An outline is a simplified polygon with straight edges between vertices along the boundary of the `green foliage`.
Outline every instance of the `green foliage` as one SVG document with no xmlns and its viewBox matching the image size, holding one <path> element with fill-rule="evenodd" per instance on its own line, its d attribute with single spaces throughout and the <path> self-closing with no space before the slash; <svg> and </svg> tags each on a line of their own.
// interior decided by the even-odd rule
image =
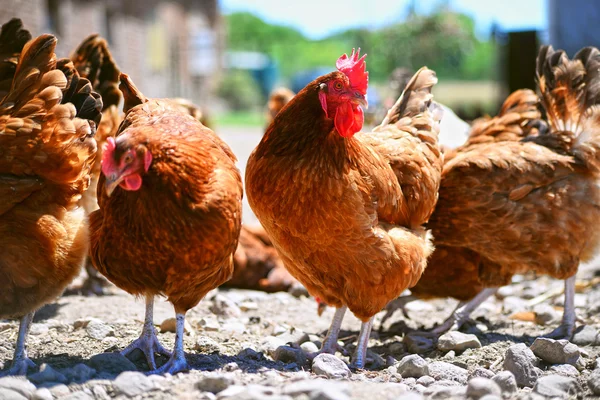
<svg viewBox="0 0 600 400">
<path fill-rule="evenodd" d="M 371 81 L 386 81 L 395 67 L 404 67 L 415 70 L 424 65 L 435 70 L 441 78 L 468 80 L 481 79 L 489 79 L 495 63 L 495 51 L 492 42 L 479 42 L 474 33 L 474 22 L 470 17 L 450 11 L 442 11 L 428 16 L 412 16 L 407 21 L 387 26 L 378 30 L 356 29 L 348 30 L 318 41 L 311 41 L 295 28 L 269 24 L 249 13 L 234 13 L 227 16 L 229 50 L 259 51 L 269 55 L 277 62 L 284 77 L 289 78 L 295 73 L 312 67 L 329 66 L 333 68 L 335 59 L 344 52 L 348 52 L 354 47 L 361 47 L 364 52 L 369 53 L 368 65 Z"/>
<path fill-rule="evenodd" d="M 250 109 L 263 101 L 260 91 L 256 83 L 248 73 L 243 71 L 234 70 L 227 73 L 220 82 L 220 84 L 217 90 L 217 94 L 226 101 L 231 109 L 237 111 Z"/>
</svg>

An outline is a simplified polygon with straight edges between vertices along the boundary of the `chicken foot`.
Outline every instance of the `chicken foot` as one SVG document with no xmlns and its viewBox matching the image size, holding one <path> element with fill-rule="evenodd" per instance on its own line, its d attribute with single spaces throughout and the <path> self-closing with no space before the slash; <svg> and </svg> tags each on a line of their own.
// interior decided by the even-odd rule
<svg viewBox="0 0 600 400">
<path fill-rule="evenodd" d="M 121 355 L 126 356 L 136 349 L 141 350 L 145 355 L 148 365 L 152 370 L 156 370 L 155 353 L 167 356 L 172 354 L 161 345 L 157 338 L 153 322 L 153 317 L 154 295 L 146 295 L 146 301 L 145 320 L 142 333 L 138 339 L 137 339 L 120 352 Z"/>
<path fill-rule="evenodd" d="M 564 308 L 562 322 L 560 326 L 549 334 L 544 336 L 548 338 L 561 339 L 572 339 L 575 330 L 576 320 L 576 315 L 574 298 L 576 289 L 575 281 L 575 274 L 573 276 L 565 280 L 564 297 Z"/>
<path fill-rule="evenodd" d="M 19 328 L 18 336 L 11 367 L 4 371 L 0 371 L 0 377 L 12 375 L 26 375 L 29 367 L 34 367 L 37 365 L 27 357 L 26 344 L 27 338 L 33 318 L 34 314 L 33 312 L 22 317 Z"/>
<path fill-rule="evenodd" d="M 174 348 L 170 358 L 166 363 L 159 368 L 148 372 L 148 374 L 160 374 L 169 373 L 173 375 L 179 372 L 190 370 L 185 357 L 183 342 L 185 319 L 185 312 L 176 312 L 176 334 Z"/>
<path fill-rule="evenodd" d="M 354 354 L 352 358 L 351 366 L 357 369 L 363 369 L 367 359 L 367 355 L 368 343 L 373 324 L 373 317 L 368 321 L 362 323 L 360 333 L 357 340 L 357 345 Z"/>
<path fill-rule="evenodd" d="M 341 327 L 347 307 L 345 306 L 336 309 L 333 319 L 327 334 L 322 344 L 321 348 L 318 352 L 309 354 L 308 356 L 311 360 L 318 355 L 324 353 L 330 354 L 334 354 L 338 351 L 345 355 L 347 354 L 346 350 L 337 343 Z"/>
<path fill-rule="evenodd" d="M 380 330 L 386 321 L 394 314 L 396 310 L 402 310 L 404 317 L 408 319 L 409 318 L 405 307 L 406 304 L 419 299 L 413 295 L 404 295 L 406 296 L 401 296 L 390 302 L 385 308 L 386 312 L 381 321 L 380 326 Z"/>
</svg>

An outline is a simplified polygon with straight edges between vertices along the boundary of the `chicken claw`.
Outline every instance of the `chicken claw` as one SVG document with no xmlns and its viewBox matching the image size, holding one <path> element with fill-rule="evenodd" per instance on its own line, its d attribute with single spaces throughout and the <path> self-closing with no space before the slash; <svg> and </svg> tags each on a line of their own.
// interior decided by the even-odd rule
<svg viewBox="0 0 600 400">
<path fill-rule="evenodd" d="M 337 350 L 344 355 L 347 355 L 347 351 L 341 346 L 337 343 L 341 326 L 347 307 L 343 306 L 344 307 L 337 308 L 331 323 L 330 327 L 326 336 L 323 342 L 320 350 L 314 353 L 308 354 L 308 358 L 311 360 L 315 358 L 318 355 L 324 353 L 331 354 L 335 354 Z"/>
<path fill-rule="evenodd" d="M 34 313 L 33 312 L 21 318 L 19 329 L 17 342 L 11 367 L 4 371 L 0 371 L 0 377 L 15 375 L 26 375 L 29 367 L 36 367 L 36 364 L 27 357 L 26 346 L 26 341 L 33 317 Z"/>
<path fill-rule="evenodd" d="M 176 313 L 176 335 L 174 349 L 169 360 L 159 368 L 148 372 L 147 375 L 169 373 L 173 375 L 179 372 L 190 370 L 186 360 L 183 345 L 183 341 L 185 318 L 185 313 Z"/>
<path fill-rule="evenodd" d="M 121 355 L 126 356 L 136 349 L 141 350 L 145 355 L 148 365 L 152 370 L 156 370 L 155 353 L 167 356 L 171 356 L 171 353 L 162 346 L 158 340 L 153 323 L 153 310 L 154 296 L 150 295 L 146 295 L 146 307 L 144 327 L 142 333 L 138 339 L 137 339 L 120 352 Z"/>
<path fill-rule="evenodd" d="M 543 337 L 555 339 L 563 339 L 572 340 L 576 326 L 576 320 L 575 303 L 574 299 L 575 295 L 575 275 L 565 280 L 564 301 L 564 308 L 562 322 L 558 328 Z"/>
<path fill-rule="evenodd" d="M 409 317 L 405 307 L 408 303 L 419 299 L 412 295 L 404 295 L 406 296 L 401 296 L 390 302 L 385 308 L 386 312 L 381 321 L 380 325 L 380 329 L 382 329 L 385 322 L 394 314 L 396 310 L 402 310 L 404 317 L 408 319 Z"/>
</svg>

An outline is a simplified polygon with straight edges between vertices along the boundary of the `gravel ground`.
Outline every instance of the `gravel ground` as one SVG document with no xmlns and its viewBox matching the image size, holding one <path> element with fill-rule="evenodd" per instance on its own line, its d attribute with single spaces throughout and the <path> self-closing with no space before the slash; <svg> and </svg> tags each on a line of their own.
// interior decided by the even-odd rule
<svg viewBox="0 0 600 400">
<path fill-rule="evenodd" d="M 580 286 L 576 299 L 577 311 L 582 326 L 572 342 L 535 339 L 558 325 L 562 311 L 561 282 L 544 277 L 520 276 L 481 306 L 459 333 L 447 334 L 436 343 L 415 339 L 406 334 L 418 329 L 428 329 L 444 320 L 457 303 L 453 300 L 417 301 L 407 305 L 408 318 L 398 311 L 380 330 L 375 329 L 369 341 L 371 362 L 366 370 L 352 371 L 347 367 L 349 358 L 339 353 L 335 356 L 322 355 L 309 362 L 304 352 L 316 351 L 334 313 L 331 308 L 318 318 L 314 299 L 283 293 L 270 294 L 240 290 L 216 290 L 187 314 L 188 328 L 185 345 L 191 371 L 173 376 L 146 376 L 147 367 L 141 354 L 133 353 L 129 360 L 117 353 L 139 336 L 144 315 L 144 302 L 112 287 L 104 297 L 64 296 L 36 313 L 28 342 L 29 356 L 39 366 L 25 378 L 0 378 L 0 399 L 174 399 L 307 400 L 455 398 L 492 399 L 592 398 L 600 395 L 600 270 L 593 268 L 598 262 L 581 268 L 577 278 L 589 284 Z M 168 348 L 173 346 L 172 318 L 174 313 L 169 303 L 156 301 L 154 318 L 160 341 Z M 231 130 L 221 134 L 244 163 L 261 134 L 246 135 L 243 130 Z M 18 328 L 15 321 L 0 321 L 0 366 L 11 359 Z M 340 338 L 346 350 L 352 353 L 360 322 L 349 313 L 344 322 Z M 244 221 L 253 223 L 253 215 L 247 212 Z M 381 325 L 382 313 L 376 317 L 375 328 Z M 161 356 L 157 361 L 161 365 L 167 360 Z"/>
</svg>

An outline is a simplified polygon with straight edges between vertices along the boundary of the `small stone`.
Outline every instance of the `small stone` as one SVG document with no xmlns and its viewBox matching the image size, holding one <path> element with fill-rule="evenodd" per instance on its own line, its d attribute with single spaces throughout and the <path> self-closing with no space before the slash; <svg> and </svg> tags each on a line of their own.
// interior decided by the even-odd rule
<svg viewBox="0 0 600 400">
<path fill-rule="evenodd" d="M 52 394 L 48 388 L 41 388 L 37 390 L 36 390 L 33 395 L 31 399 L 34 400 L 53 400 L 53 396 Z M 0 398 L 2 398 L 1 395 Z"/>
<path fill-rule="evenodd" d="M 309 341 L 309 337 L 307 333 L 299 329 L 292 328 L 292 329 L 287 330 L 283 333 L 276 336 L 283 340 L 288 344 L 299 345 L 304 342 Z"/>
<path fill-rule="evenodd" d="M 96 374 L 96 370 L 82 363 L 79 363 L 73 367 L 66 369 L 62 371 L 65 376 L 69 382 L 81 383 L 89 380 L 93 378 Z"/>
<path fill-rule="evenodd" d="M 571 342 L 576 345 L 581 346 L 600 346 L 600 332 L 590 325 L 586 325 L 581 327 L 577 328 Z"/>
<path fill-rule="evenodd" d="M 403 342 L 406 347 L 408 352 L 415 354 L 423 353 L 432 350 L 434 347 L 434 342 L 430 339 L 425 337 L 414 335 L 408 334 L 404 336 Z"/>
<path fill-rule="evenodd" d="M 128 359 L 124 356 L 119 353 L 102 353 L 91 357 L 88 363 L 90 367 L 94 368 L 96 371 L 107 372 L 113 374 L 117 374 L 121 373 L 125 371 L 136 371 L 137 367 Z"/>
<path fill-rule="evenodd" d="M 466 393 L 467 398 L 472 399 L 479 399 L 487 395 L 491 395 L 499 397 L 502 395 L 501 389 L 496 382 L 490 379 L 478 377 L 471 379 L 468 383 Z"/>
<path fill-rule="evenodd" d="M 11 391 L 16 393 L 26 398 L 30 398 L 35 391 L 37 387 L 23 377 L 18 377 L 8 376 L 6 377 L 0 378 L 0 389 L 5 389 L 7 392 Z"/>
<path fill-rule="evenodd" d="M 258 305 L 255 302 L 247 300 L 242 302 L 239 307 L 242 311 L 249 311 L 256 310 L 258 309 Z"/>
<path fill-rule="evenodd" d="M 313 342 L 309 341 L 306 341 L 300 345 L 301 349 L 307 353 L 315 353 L 319 350 L 317 346 Z"/>
<path fill-rule="evenodd" d="M 523 343 L 510 346 L 506 351 L 503 366 L 504 369 L 513 373 L 518 386 L 523 387 L 533 387 L 536 381 L 541 374 L 541 370 L 536 367 L 537 363 L 537 359 L 531 350 Z"/>
<path fill-rule="evenodd" d="M 112 336 L 108 336 L 101 340 L 101 342 L 105 349 L 110 349 L 113 347 L 118 345 L 119 343 L 119 339 L 116 337 Z"/>
<path fill-rule="evenodd" d="M 230 333 L 237 333 L 241 334 L 245 332 L 246 330 L 246 325 L 240 321 L 235 319 L 231 319 L 222 324 L 221 329 L 222 331 Z"/>
<path fill-rule="evenodd" d="M 241 317 L 242 313 L 239 307 L 233 301 L 221 294 L 217 294 L 212 300 L 212 304 L 209 306 L 209 310 L 216 315 L 231 318 L 237 318 Z"/>
<path fill-rule="evenodd" d="M 203 335 L 197 337 L 194 348 L 197 351 L 205 354 L 218 353 L 222 353 L 222 350 L 220 344 L 211 338 Z"/>
<path fill-rule="evenodd" d="M 437 383 L 427 388 L 423 394 L 426 399 L 431 400 L 460 399 L 466 397 L 466 386 L 448 386 L 444 384 Z"/>
<path fill-rule="evenodd" d="M 347 384 L 337 381 L 325 380 L 320 378 L 318 379 L 310 379 L 302 380 L 285 385 L 282 389 L 282 394 L 293 396 L 295 400 L 298 400 L 306 396 L 306 398 L 311 400 L 315 399 L 320 400 L 350 400 L 350 392 Z"/>
<path fill-rule="evenodd" d="M 457 382 L 463 385 L 467 385 L 468 376 L 468 372 L 467 370 L 446 362 L 441 361 L 437 361 L 429 364 L 429 375 L 438 381 L 443 380 L 447 380 Z"/>
<path fill-rule="evenodd" d="M 167 318 L 160 324 L 160 328 L 159 328 L 161 333 L 169 332 L 174 333 L 176 332 L 176 325 L 177 323 L 176 318 Z M 184 333 L 189 334 L 194 334 L 193 329 L 187 320 L 185 320 L 184 323 Z"/>
<path fill-rule="evenodd" d="M 461 352 L 467 349 L 472 348 L 480 348 L 481 344 L 479 340 L 475 335 L 471 334 L 467 334 L 457 331 L 451 331 L 446 333 L 439 337 L 437 345 L 438 349 L 442 351 L 449 351 L 453 350 L 457 352 Z"/>
<path fill-rule="evenodd" d="M 435 379 L 427 375 L 424 375 L 417 379 L 417 384 L 419 384 L 425 387 L 427 387 L 434 383 L 435 383 Z"/>
<path fill-rule="evenodd" d="M 594 395 L 600 395 L 600 368 L 596 368 L 590 375 L 587 381 L 588 386 L 591 391 Z"/>
<path fill-rule="evenodd" d="M 491 379 L 495 376 L 494 372 L 488 369 L 481 367 L 477 367 L 471 374 L 471 378 L 473 378 L 477 377 Z"/>
<path fill-rule="evenodd" d="M 208 332 L 215 331 L 219 331 L 220 329 L 220 324 L 218 320 L 216 318 L 212 317 L 205 317 L 201 319 L 200 319 L 198 323 L 198 328 Z"/>
<path fill-rule="evenodd" d="M 98 400 L 110 400 L 110 397 L 104 387 L 100 385 L 95 385 L 91 389 L 95 399 Z"/>
<path fill-rule="evenodd" d="M 233 384 L 233 380 L 231 377 L 224 375 L 213 376 L 209 375 L 201 378 L 196 384 L 197 389 L 215 394 L 221 392 L 226 389 Z"/>
<path fill-rule="evenodd" d="M 456 356 L 456 352 L 454 350 L 450 350 L 441 358 L 444 360 L 453 360 Z"/>
<path fill-rule="evenodd" d="M 61 398 L 63 400 L 94 400 L 94 398 L 89 394 L 84 391 L 76 391 L 66 396 Z"/>
<path fill-rule="evenodd" d="M 277 336 L 281 335 L 286 332 L 287 332 L 288 328 L 284 326 L 280 325 L 276 325 L 273 329 L 273 335 Z"/>
<path fill-rule="evenodd" d="M 46 335 L 49 331 L 49 327 L 47 324 L 39 323 L 32 323 L 30 328 L 29 335 L 36 336 L 42 335 Z"/>
<path fill-rule="evenodd" d="M 240 366 L 235 362 L 231 362 L 226 364 L 222 367 L 223 371 L 231 372 L 236 371 L 240 369 Z"/>
<path fill-rule="evenodd" d="M 429 370 L 427 362 L 421 357 L 418 355 L 414 354 L 406 356 L 400 360 L 396 366 L 397 372 L 404 378 L 414 377 L 415 378 L 419 378 L 429 374 Z"/>
<path fill-rule="evenodd" d="M 577 396 L 579 386 L 576 379 L 564 377 L 557 375 L 547 375 L 549 376 L 540 377 L 537 381 L 532 391 L 548 398 L 561 398 L 566 399 L 572 396 Z"/>
<path fill-rule="evenodd" d="M 577 378 L 580 374 L 577 368 L 574 366 L 570 364 L 561 364 L 557 365 L 554 365 L 548 370 L 554 374 L 572 378 Z"/>
<path fill-rule="evenodd" d="M 264 354 L 260 352 L 258 352 L 250 348 L 246 348 L 244 349 L 238 353 L 238 357 L 242 359 L 250 360 L 255 361 L 261 361 L 265 360 Z"/>
<path fill-rule="evenodd" d="M 262 351 L 273 358 L 278 347 L 285 346 L 286 342 L 283 340 L 277 337 L 273 336 L 267 336 L 262 342 L 260 347 Z"/>
<path fill-rule="evenodd" d="M 568 364 L 575 365 L 580 357 L 580 352 L 578 347 L 567 340 L 556 340 L 548 338 L 542 338 L 540 337 L 535 340 L 531 347 L 531 349 L 535 355 L 550 364 Z"/>
<path fill-rule="evenodd" d="M 70 390 L 66 385 L 62 384 L 57 384 L 59 385 L 54 385 L 51 387 L 49 387 L 50 391 L 55 398 L 62 398 L 70 394 Z"/>
<path fill-rule="evenodd" d="M 27 400 L 28 398 L 23 396 L 19 393 L 13 391 L 9 389 L 3 388 L 0 387 L 0 399 L 5 400 Z"/>
<path fill-rule="evenodd" d="M 509 285 L 507 286 L 503 286 L 498 289 L 495 295 L 498 299 L 503 299 L 507 297 L 515 295 L 514 294 L 514 290 L 513 286 Z"/>
<path fill-rule="evenodd" d="M 559 316 L 556 310 L 551 305 L 544 303 L 535 306 L 533 310 L 535 317 L 535 323 L 539 325 L 546 325 L 554 322 L 558 320 Z"/>
<path fill-rule="evenodd" d="M 281 346 L 277 348 L 273 357 L 274 361 L 280 361 L 284 363 L 295 363 L 299 366 L 303 366 L 307 363 L 307 359 L 306 355 L 302 349 L 294 347 L 288 346 Z"/>
<path fill-rule="evenodd" d="M 513 314 L 517 312 L 523 311 L 527 309 L 527 301 L 519 297 L 513 296 L 509 296 L 503 299 L 502 309 L 505 314 Z"/>
<path fill-rule="evenodd" d="M 155 383 L 141 372 L 126 371 L 118 375 L 113 383 L 116 393 L 123 394 L 129 397 L 133 397 L 152 390 L 155 388 Z"/>
<path fill-rule="evenodd" d="M 40 366 L 40 371 L 29 376 L 28 377 L 29 380 L 35 383 L 49 382 L 53 382 L 66 383 L 67 379 L 63 374 L 55 370 L 49 365 L 45 363 Z"/>
<path fill-rule="evenodd" d="M 97 340 L 101 340 L 108 336 L 114 336 L 114 329 L 100 320 L 95 318 L 90 319 L 85 328 L 86 332 L 89 337 Z"/>
<path fill-rule="evenodd" d="M 312 371 L 317 375 L 323 375 L 328 377 L 337 379 L 349 377 L 351 373 L 347 365 L 340 359 L 333 355 L 324 353 L 320 354 L 313 359 L 312 366 Z"/>
</svg>

